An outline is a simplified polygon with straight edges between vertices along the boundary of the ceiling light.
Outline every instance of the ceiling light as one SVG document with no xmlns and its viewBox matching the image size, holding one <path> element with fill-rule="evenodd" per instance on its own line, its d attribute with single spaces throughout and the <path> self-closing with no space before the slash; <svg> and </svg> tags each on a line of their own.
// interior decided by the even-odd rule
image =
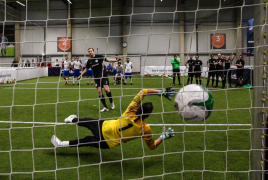
<svg viewBox="0 0 268 180">
<path fill-rule="evenodd" d="M 69 0 L 66 0 L 71 4 L 73 3 Z"/>
<path fill-rule="evenodd" d="M 16 1 L 17 3 L 23 6 L 26 6 L 24 4 L 18 1 Z"/>
</svg>

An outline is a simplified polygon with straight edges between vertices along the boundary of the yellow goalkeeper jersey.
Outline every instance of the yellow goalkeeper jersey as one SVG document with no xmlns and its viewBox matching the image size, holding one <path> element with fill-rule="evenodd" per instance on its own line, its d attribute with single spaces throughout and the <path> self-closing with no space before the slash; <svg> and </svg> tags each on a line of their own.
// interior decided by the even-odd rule
<svg viewBox="0 0 268 180">
<path fill-rule="evenodd" d="M 102 130 L 103 136 L 107 143 L 110 148 L 112 148 L 121 144 L 121 143 L 125 143 L 131 140 L 142 137 L 146 141 L 147 145 L 150 149 L 155 149 L 156 145 L 152 134 L 152 131 L 149 125 L 144 122 L 141 122 L 141 120 L 137 120 L 137 116 L 135 116 L 138 108 L 139 108 L 140 104 L 144 97 L 147 93 L 147 89 L 144 89 L 139 92 L 134 98 L 126 110 L 119 119 L 115 120 L 110 120 L 104 121 L 102 128 Z"/>
</svg>

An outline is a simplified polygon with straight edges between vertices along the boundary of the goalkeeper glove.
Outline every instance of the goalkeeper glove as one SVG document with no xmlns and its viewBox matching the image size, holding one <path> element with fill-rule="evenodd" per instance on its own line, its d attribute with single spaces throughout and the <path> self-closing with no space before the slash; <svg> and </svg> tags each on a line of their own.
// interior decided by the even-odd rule
<svg viewBox="0 0 268 180">
<path fill-rule="evenodd" d="M 158 91 L 159 96 L 161 96 L 163 93 L 164 97 L 165 97 L 171 101 L 171 100 L 170 96 L 174 96 L 175 94 L 175 90 L 171 88 L 173 87 L 171 86 L 169 87 L 168 87 L 164 90 L 162 90 Z"/>
<path fill-rule="evenodd" d="M 169 127 L 167 131 L 164 126 L 163 131 L 163 133 L 160 137 L 162 140 L 167 139 L 174 137 L 174 130 Z"/>
</svg>

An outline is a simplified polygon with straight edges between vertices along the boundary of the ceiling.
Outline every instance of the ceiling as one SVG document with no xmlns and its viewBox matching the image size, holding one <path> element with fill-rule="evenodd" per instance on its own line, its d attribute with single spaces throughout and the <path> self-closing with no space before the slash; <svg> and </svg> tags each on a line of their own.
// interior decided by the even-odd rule
<svg viewBox="0 0 268 180">
<path fill-rule="evenodd" d="M 254 0 L 161 0 L 83 0 L 71 0 L 72 4 L 70 4 L 65 0 L 20 0 L 21 3 L 26 4 L 27 2 L 27 15 L 30 16 L 30 15 L 34 16 L 33 22 L 41 25 L 45 25 L 48 14 L 51 19 L 68 19 L 68 9 L 70 9 L 70 17 L 76 19 L 72 19 L 72 24 L 87 24 L 90 18 L 90 24 L 122 23 L 122 14 L 126 14 L 129 23 L 130 19 L 132 23 L 170 23 L 179 23 L 180 14 L 178 11 L 182 10 L 185 11 L 184 16 L 185 23 L 195 23 L 197 24 L 209 22 L 232 22 L 236 21 L 235 17 L 237 12 L 243 7 L 242 17 L 242 21 L 246 21 L 253 17 L 253 8 Z M 23 22 L 26 18 L 26 8 L 15 2 L 18 0 L 6 0 L 7 8 L 5 9 L 3 0 L 0 0 L 0 9 L 2 14 L 6 13 L 7 17 L 11 19 L 19 16 Z M 48 24 L 61 24 L 66 25 L 66 21 L 59 20 L 55 21 L 50 20 Z M 0 21 L 3 21 L 0 15 Z M 114 15 L 110 17 L 111 14 Z"/>
</svg>

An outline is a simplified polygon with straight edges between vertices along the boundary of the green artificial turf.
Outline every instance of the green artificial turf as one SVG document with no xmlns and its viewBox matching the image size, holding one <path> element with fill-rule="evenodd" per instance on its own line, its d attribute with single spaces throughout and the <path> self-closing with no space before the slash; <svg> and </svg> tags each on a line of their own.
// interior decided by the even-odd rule
<svg viewBox="0 0 268 180">
<path fill-rule="evenodd" d="M 175 138 L 166 140 L 154 150 L 150 150 L 146 145 L 145 141 L 139 138 L 117 147 L 107 150 L 101 150 L 89 147 L 75 148 L 54 148 L 50 141 L 52 135 L 54 134 L 62 140 L 71 140 L 84 137 L 92 134 L 88 129 L 71 125 L 52 125 L 27 123 L 0 123 L 0 179 L 38 179 L 43 180 L 64 179 L 135 179 L 147 177 L 149 179 L 209 179 L 248 179 L 250 163 L 250 126 L 171 126 L 175 131 Z M 135 95 L 143 88 L 155 88 L 160 89 L 172 85 L 172 79 L 167 77 L 133 77 L 133 85 L 118 85 L 114 86 L 110 77 L 110 87 L 115 103 L 116 109 L 108 112 L 100 113 L 98 108 L 102 108 L 95 86 L 87 85 L 83 80 L 80 86 L 72 85 L 72 80 L 67 87 L 64 81 L 59 82 L 59 77 L 45 77 L 43 78 L 21 81 L 16 84 L 0 85 L 0 92 L 1 96 L 0 107 L 1 121 L 38 122 L 62 123 L 70 114 L 75 114 L 82 118 L 87 117 L 107 119 L 117 119 L 125 110 Z M 239 89 L 233 89 L 209 88 L 215 100 L 215 106 L 212 114 L 204 123 L 211 124 L 251 124 L 251 104 L 252 90 L 243 88 Z M 175 111 L 173 96 L 172 101 L 156 96 L 146 96 L 143 102 L 152 102 L 154 106 L 153 114 L 145 121 L 149 124 L 192 124 L 183 121 Z M 151 126 L 155 139 L 160 136 L 163 126 Z M 183 86 L 175 85 L 174 87 L 177 91 Z M 107 98 L 106 102 L 109 108 L 111 104 Z M 187 76 L 181 80 L 186 84 Z M 197 124 L 204 124 L 203 121 Z"/>
</svg>

